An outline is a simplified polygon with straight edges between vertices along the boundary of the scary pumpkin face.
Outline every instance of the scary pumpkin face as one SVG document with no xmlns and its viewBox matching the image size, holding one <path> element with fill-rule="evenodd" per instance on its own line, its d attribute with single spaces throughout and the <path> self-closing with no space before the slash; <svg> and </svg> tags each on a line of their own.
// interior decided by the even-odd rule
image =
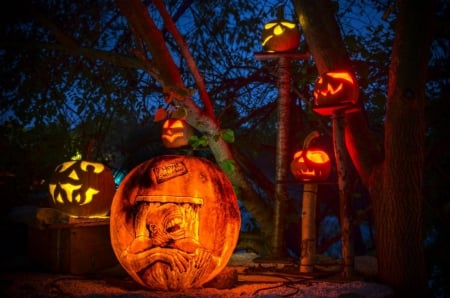
<svg viewBox="0 0 450 298">
<path fill-rule="evenodd" d="M 179 119 L 166 119 L 163 124 L 162 129 L 161 137 L 163 145 L 167 148 L 177 148 L 185 146 L 189 144 L 189 139 L 193 134 L 193 128 L 187 123 L 183 120 Z"/>
<path fill-rule="evenodd" d="M 271 52 L 282 52 L 286 51 L 295 50 L 298 46 L 300 42 L 300 32 L 297 26 L 297 24 L 291 21 L 280 19 L 266 23 L 262 32 L 262 44 L 264 51 Z"/>
<path fill-rule="evenodd" d="M 130 171 L 121 183 L 113 200 L 110 219 L 110 233 L 112 246 L 117 258 L 122 266 L 135 281 L 147 288 L 173 291 L 199 287 L 216 276 L 225 267 L 235 248 L 238 239 L 240 227 L 240 213 L 233 187 L 227 177 L 216 164 L 206 159 L 192 156 L 164 155 L 147 160 Z"/>
<path fill-rule="evenodd" d="M 358 100 L 358 85 L 355 78 L 347 71 L 340 72 L 328 72 L 318 77 L 315 83 L 314 90 L 314 111 L 322 115 L 332 115 L 337 111 L 343 109 L 349 109 L 354 108 Z"/>
<path fill-rule="evenodd" d="M 309 149 L 297 151 L 294 155 L 293 159 L 290 166 L 292 173 L 296 179 L 302 182 L 316 182 L 323 181 L 327 179 L 331 171 L 331 166 L 330 159 L 327 153 L 319 149 Z"/>
<path fill-rule="evenodd" d="M 105 216 L 109 213 L 111 204 L 115 191 L 115 185 L 113 176 L 111 170 L 104 165 L 99 163 L 84 161 L 67 161 L 57 166 L 49 182 L 49 189 L 51 197 L 51 204 L 54 208 L 74 216 L 88 217 Z"/>
</svg>

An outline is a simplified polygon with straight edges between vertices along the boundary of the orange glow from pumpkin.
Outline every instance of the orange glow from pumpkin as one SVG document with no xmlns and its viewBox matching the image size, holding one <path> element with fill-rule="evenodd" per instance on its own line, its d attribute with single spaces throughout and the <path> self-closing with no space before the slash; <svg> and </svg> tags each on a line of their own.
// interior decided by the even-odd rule
<svg viewBox="0 0 450 298">
<path fill-rule="evenodd" d="M 192 127 L 187 124 L 184 120 L 178 119 L 167 119 L 163 124 L 162 129 L 162 133 L 161 137 L 164 145 L 169 148 L 173 148 L 185 146 L 189 143 L 189 139 L 193 133 Z"/>
<path fill-rule="evenodd" d="M 344 71 L 337 71 L 333 72 L 327 72 L 318 77 L 315 83 L 313 94 L 315 107 L 312 109 L 316 112 L 322 115 L 333 115 L 336 111 L 345 109 L 348 112 L 356 110 L 357 108 L 356 104 L 358 100 L 358 86 L 356 80 L 350 72 Z"/>
<path fill-rule="evenodd" d="M 330 159 L 327 153 L 321 150 L 313 149 L 307 149 L 306 151 L 302 150 L 296 152 L 291 163 L 291 171 L 297 180 L 305 182 L 314 181 L 322 181 L 327 179 L 329 175 L 331 170 L 331 166 Z"/>
</svg>

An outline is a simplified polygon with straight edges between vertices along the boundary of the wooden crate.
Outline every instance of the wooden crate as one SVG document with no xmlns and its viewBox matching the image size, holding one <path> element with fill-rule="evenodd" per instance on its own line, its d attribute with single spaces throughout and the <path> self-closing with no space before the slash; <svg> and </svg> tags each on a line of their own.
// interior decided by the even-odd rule
<svg viewBox="0 0 450 298">
<path fill-rule="evenodd" d="M 111 245 L 109 227 L 109 218 L 95 219 L 78 219 L 74 218 L 66 221 L 65 223 L 58 223 L 30 225 L 28 232 L 28 255 L 31 261 L 36 265 L 44 269 L 54 273 L 80 274 L 97 273 L 117 265 L 118 263 Z"/>
</svg>

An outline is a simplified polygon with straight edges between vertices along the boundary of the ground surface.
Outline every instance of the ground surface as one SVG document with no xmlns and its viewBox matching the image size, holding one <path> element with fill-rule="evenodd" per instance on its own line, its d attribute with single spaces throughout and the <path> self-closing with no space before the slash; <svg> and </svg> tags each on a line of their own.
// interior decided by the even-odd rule
<svg viewBox="0 0 450 298">
<path fill-rule="evenodd" d="M 371 298 L 392 297 L 392 292 L 389 287 L 376 283 L 359 280 L 343 280 L 339 274 L 319 272 L 309 274 L 289 273 L 284 270 L 267 269 L 244 266 L 235 263 L 236 266 L 228 266 L 225 271 L 234 276 L 234 280 L 218 283 L 211 282 L 200 289 L 191 289 L 175 292 L 159 291 L 143 288 L 123 271 L 119 265 L 100 274 L 84 275 L 78 275 L 56 274 L 47 272 L 26 270 L 32 268 L 21 266 L 0 273 L 0 297 L 43 297 L 93 297 L 97 298 L 106 297 L 142 298 L 153 297 L 290 297 L 302 297 L 315 298 L 334 297 L 349 298 L 362 297 Z"/>
</svg>

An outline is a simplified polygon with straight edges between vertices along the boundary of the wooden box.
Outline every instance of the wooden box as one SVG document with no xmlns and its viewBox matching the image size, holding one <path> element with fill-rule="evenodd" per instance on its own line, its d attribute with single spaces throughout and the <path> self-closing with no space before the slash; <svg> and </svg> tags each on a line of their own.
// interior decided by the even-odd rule
<svg viewBox="0 0 450 298">
<path fill-rule="evenodd" d="M 58 223 L 30 225 L 28 232 L 28 255 L 30 259 L 34 264 L 43 269 L 55 273 L 80 274 L 97 273 L 117 265 L 118 263 L 111 245 L 109 227 L 109 218 L 95 219 L 84 219 L 72 218 L 63 223 Z"/>
</svg>

